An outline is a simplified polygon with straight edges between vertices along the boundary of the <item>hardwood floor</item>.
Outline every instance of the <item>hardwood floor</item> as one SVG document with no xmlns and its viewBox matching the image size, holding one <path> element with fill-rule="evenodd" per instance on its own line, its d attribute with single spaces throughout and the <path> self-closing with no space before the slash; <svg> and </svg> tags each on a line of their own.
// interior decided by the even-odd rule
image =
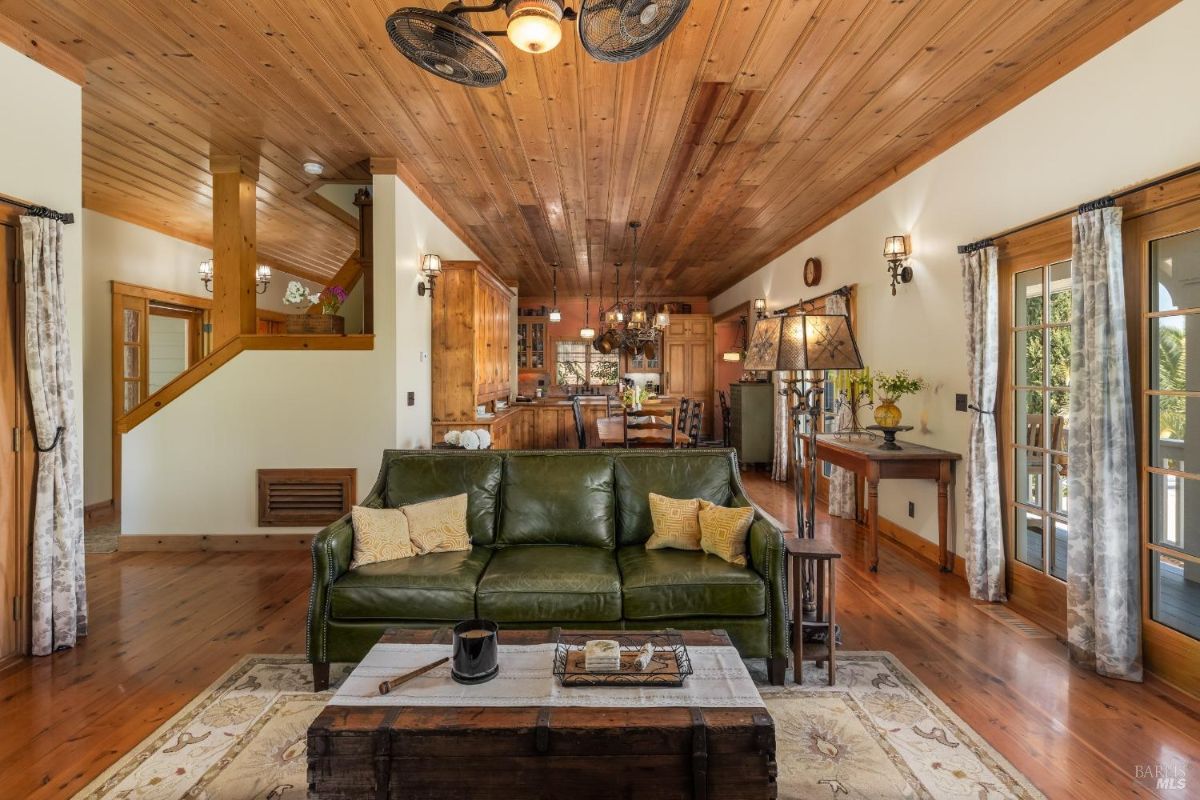
<svg viewBox="0 0 1200 800">
<path fill-rule="evenodd" d="M 0 797 L 67 798 L 166 720 L 247 653 L 303 653 L 310 560 L 305 552 L 141 552 L 89 556 L 92 634 L 76 649 L 26 663 L 0 676 Z M 976 609 L 959 577 L 938 574 L 932 564 L 884 540 L 879 574 L 868 572 L 865 542 L 849 523 L 822 518 L 818 533 L 837 542 L 845 555 L 839 566 L 839 615 L 847 650 L 891 650 L 947 704 L 1051 798 L 1194 797 L 1195 788 L 1171 793 L 1134 780 L 1137 766 L 1200 764 L 1200 704 L 1152 678 L 1141 686 L 1103 679 L 1067 664 L 1064 646 L 1052 639 L 1028 639 Z M 794 525 L 790 490 L 752 473 L 746 479 L 749 492 L 770 513 Z M 1200 780 L 1193 768 L 1191 787 Z"/>
</svg>

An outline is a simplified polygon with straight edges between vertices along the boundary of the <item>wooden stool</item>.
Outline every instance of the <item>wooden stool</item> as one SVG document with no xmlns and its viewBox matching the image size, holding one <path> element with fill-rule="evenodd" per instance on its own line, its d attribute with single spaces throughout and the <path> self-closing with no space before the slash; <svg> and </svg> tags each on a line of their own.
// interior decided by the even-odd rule
<svg viewBox="0 0 1200 800">
<path fill-rule="evenodd" d="M 815 565 L 815 599 L 817 606 L 817 621 L 807 623 L 809 627 L 827 627 L 827 647 L 823 650 L 818 647 L 815 656 L 819 667 L 821 660 L 828 660 L 829 685 L 835 685 L 836 614 L 835 561 L 841 557 L 839 552 L 826 542 L 808 539 L 786 538 L 785 545 L 791 567 L 791 592 L 793 607 L 792 645 L 794 666 L 794 678 L 797 684 L 803 684 L 802 665 L 804 654 L 803 563 L 810 561 Z"/>
</svg>

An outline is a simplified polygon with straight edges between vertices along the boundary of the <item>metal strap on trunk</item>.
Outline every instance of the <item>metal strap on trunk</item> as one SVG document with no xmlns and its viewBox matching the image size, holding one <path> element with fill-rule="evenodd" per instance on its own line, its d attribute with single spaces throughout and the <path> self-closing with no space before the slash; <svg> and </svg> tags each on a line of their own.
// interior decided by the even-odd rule
<svg viewBox="0 0 1200 800">
<path fill-rule="evenodd" d="M 693 780 L 693 795 L 696 800 L 706 800 L 707 793 L 708 750 L 706 721 L 702 710 L 698 707 L 690 708 L 692 721 L 693 737 L 693 753 L 692 758 Z"/>
<path fill-rule="evenodd" d="M 373 736 L 375 771 L 376 800 L 388 800 L 390 793 L 390 782 L 392 751 L 391 729 L 402 708 L 398 706 L 388 710 L 380 724 L 376 729 Z"/>
<path fill-rule="evenodd" d="M 545 754 L 549 748 L 550 723 L 552 707 L 544 706 L 539 710 L 535 735 L 535 745 L 536 751 L 540 754 Z"/>
</svg>

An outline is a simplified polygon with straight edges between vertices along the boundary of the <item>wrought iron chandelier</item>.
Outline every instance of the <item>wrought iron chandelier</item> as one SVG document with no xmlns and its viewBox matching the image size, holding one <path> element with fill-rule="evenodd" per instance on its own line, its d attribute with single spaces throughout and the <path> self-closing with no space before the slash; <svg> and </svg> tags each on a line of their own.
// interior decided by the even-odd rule
<svg viewBox="0 0 1200 800">
<path fill-rule="evenodd" d="M 642 223 L 632 220 L 629 225 L 633 235 L 632 292 L 628 298 L 622 298 L 620 284 L 620 261 L 615 264 L 616 279 L 613 305 L 605 308 L 601 297 L 601 334 L 593 341 L 593 347 L 600 353 L 624 352 L 652 359 L 658 355 L 660 336 L 669 324 L 669 314 L 648 302 L 639 303 L 638 294 L 640 283 L 637 273 L 638 233 Z M 601 287 L 603 287 L 603 275 L 601 275 Z"/>
</svg>

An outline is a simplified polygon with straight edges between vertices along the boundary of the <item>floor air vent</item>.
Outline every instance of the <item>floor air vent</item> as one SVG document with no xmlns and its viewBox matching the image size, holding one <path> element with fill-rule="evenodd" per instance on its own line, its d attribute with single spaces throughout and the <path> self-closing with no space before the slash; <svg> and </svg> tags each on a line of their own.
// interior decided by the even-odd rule
<svg viewBox="0 0 1200 800">
<path fill-rule="evenodd" d="M 1055 638 L 1053 633 L 1022 616 L 1002 606 L 996 604 L 976 605 L 980 610 L 995 620 L 1019 633 L 1024 637 L 1030 639 L 1050 639 Z"/>
<path fill-rule="evenodd" d="M 331 469 L 258 469 L 258 524 L 263 527 L 282 526 L 325 526 L 350 511 L 356 497 L 355 484 L 356 469 L 351 468 Z"/>
</svg>

